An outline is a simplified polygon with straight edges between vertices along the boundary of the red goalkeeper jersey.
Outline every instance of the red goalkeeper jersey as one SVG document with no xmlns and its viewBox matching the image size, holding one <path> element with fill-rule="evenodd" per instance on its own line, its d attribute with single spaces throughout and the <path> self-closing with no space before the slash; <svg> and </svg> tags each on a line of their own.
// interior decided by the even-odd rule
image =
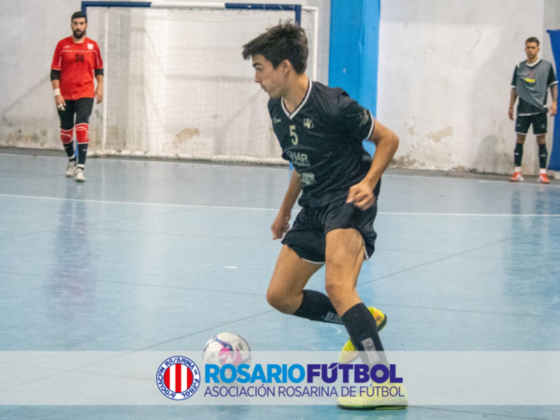
<svg viewBox="0 0 560 420">
<path fill-rule="evenodd" d="M 74 43 L 72 36 L 59 41 L 54 53 L 51 69 L 60 71 L 60 88 L 62 97 L 67 100 L 76 100 L 82 98 L 92 98 L 95 96 L 94 91 L 94 71 L 103 68 L 103 64 L 99 48 L 96 42 L 86 37 L 83 43 Z"/>
</svg>

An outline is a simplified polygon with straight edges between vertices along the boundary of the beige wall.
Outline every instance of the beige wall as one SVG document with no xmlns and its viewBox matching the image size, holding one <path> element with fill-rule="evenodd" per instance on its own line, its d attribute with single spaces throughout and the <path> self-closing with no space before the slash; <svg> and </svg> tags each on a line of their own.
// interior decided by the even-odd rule
<svg viewBox="0 0 560 420">
<path fill-rule="evenodd" d="M 532 0 L 475 0 L 468 2 L 460 0 L 403 0 L 396 2 L 382 1 L 378 111 L 379 119 L 395 129 L 402 141 L 396 159 L 399 166 L 404 168 L 450 170 L 465 170 L 492 173 L 509 173 L 513 169 L 514 123 L 507 118 L 512 73 L 515 65 L 524 59 L 524 40 L 530 36 L 537 36 L 542 40 L 542 57 L 553 62 L 547 30 L 560 27 L 559 7 L 554 1 Z M 538 165 L 534 135 L 528 135 L 523 164 L 525 173 L 537 173 Z M 553 119 L 549 119 L 549 125 L 552 130 Z"/>
<path fill-rule="evenodd" d="M 0 146 L 30 147 L 62 150 L 59 134 L 59 122 L 55 107 L 49 75 L 53 52 L 58 41 L 63 38 L 71 35 L 70 26 L 70 15 L 81 8 L 81 1 L 75 0 L 3 0 L 0 10 L 0 56 L 2 67 L 0 74 Z M 299 4 L 318 7 L 320 24 L 318 55 L 318 80 L 326 83 L 328 79 L 329 14 L 330 0 L 302 0 Z M 99 123 L 102 113 L 102 105 L 94 105 L 92 123 Z M 286 0 L 257 0 L 261 3 L 294 3 Z M 98 40 L 104 56 L 102 41 Z"/>
</svg>

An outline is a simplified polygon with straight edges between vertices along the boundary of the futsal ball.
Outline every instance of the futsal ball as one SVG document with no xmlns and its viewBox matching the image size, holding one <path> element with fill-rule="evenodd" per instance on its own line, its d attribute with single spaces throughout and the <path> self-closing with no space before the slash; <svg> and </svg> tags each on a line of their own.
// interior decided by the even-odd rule
<svg viewBox="0 0 560 420">
<path fill-rule="evenodd" d="M 221 366 L 228 364 L 231 364 L 237 366 L 241 364 L 250 364 L 251 360 L 251 351 L 248 343 L 244 338 L 236 334 L 227 332 L 223 332 L 218 334 L 209 340 L 207 342 L 203 350 L 203 360 L 204 364 L 213 364 Z"/>
</svg>

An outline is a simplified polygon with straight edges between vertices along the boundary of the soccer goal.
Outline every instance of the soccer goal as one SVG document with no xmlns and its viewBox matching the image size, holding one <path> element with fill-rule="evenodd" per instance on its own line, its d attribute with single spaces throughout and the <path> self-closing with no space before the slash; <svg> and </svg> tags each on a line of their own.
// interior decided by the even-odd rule
<svg viewBox="0 0 560 420">
<path fill-rule="evenodd" d="M 268 97 L 254 81 L 254 72 L 250 62 L 243 60 L 241 53 L 243 45 L 281 20 L 297 21 L 307 32 L 310 50 L 308 75 L 315 80 L 317 72 L 317 48 L 318 8 L 296 5 L 209 3 L 127 2 L 84 1 L 81 9 L 88 14 L 88 36 L 98 42 L 101 49 L 105 67 L 104 102 L 93 114 L 90 124 L 90 153 L 96 155 L 121 155 L 206 160 L 228 162 L 285 163 L 280 157 L 281 151 L 273 132 L 267 108 Z"/>
</svg>

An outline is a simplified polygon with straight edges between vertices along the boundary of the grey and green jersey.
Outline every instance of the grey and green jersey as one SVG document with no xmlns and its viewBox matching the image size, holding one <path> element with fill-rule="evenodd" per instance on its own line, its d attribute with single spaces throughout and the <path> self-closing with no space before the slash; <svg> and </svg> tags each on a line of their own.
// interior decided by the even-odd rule
<svg viewBox="0 0 560 420">
<path fill-rule="evenodd" d="M 515 68 L 511 85 L 515 88 L 519 99 L 517 110 L 517 115 L 532 115 L 547 112 L 547 91 L 550 86 L 558 83 L 554 71 L 553 66 L 550 62 L 540 59 L 532 64 L 527 64 L 525 61 L 518 64 Z"/>
</svg>

